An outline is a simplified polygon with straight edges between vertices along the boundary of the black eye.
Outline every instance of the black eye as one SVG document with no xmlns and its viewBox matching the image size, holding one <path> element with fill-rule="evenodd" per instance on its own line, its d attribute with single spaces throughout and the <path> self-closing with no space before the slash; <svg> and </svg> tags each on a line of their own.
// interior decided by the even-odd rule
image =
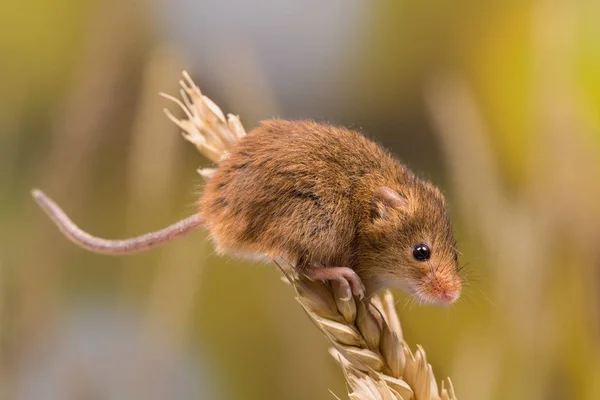
<svg viewBox="0 0 600 400">
<path fill-rule="evenodd" d="M 416 260 L 421 261 L 425 261 L 429 260 L 431 252 L 429 247 L 425 244 L 421 243 L 420 244 L 416 244 L 413 248 L 413 256 Z"/>
</svg>

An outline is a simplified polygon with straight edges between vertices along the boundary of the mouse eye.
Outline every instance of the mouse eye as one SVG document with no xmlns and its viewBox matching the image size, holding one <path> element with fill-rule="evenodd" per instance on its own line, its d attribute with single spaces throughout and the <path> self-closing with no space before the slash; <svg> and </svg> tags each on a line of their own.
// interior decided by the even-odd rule
<svg viewBox="0 0 600 400">
<path fill-rule="evenodd" d="M 429 260 L 431 253 L 430 249 L 426 244 L 420 243 L 416 244 L 413 248 L 413 253 L 412 253 L 414 258 L 419 261 L 425 261 Z"/>
</svg>

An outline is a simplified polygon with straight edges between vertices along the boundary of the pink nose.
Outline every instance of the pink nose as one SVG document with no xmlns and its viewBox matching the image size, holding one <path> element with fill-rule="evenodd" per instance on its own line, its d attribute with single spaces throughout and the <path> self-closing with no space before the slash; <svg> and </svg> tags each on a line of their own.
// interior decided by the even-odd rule
<svg viewBox="0 0 600 400">
<path fill-rule="evenodd" d="M 441 299 L 445 302 L 452 303 L 457 300 L 458 296 L 458 292 L 452 291 L 445 291 L 440 295 Z"/>
</svg>

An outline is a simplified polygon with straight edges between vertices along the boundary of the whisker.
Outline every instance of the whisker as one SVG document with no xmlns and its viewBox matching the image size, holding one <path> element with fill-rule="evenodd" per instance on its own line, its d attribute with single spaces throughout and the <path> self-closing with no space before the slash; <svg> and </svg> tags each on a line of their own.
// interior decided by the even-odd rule
<svg viewBox="0 0 600 400">
<path fill-rule="evenodd" d="M 496 308 L 497 306 L 497 304 L 493 302 L 483 290 L 478 290 L 478 292 L 482 297 L 482 298 L 489 303 L 492 307 Z"/>
<path fill-rule="evenodd" d="M 478 307 L 481 305 L 468 293 L 463 293 L 463 295 L 461 297 L 462 301 L 466 303 L 468 299 L 468 301 Z"/>
<path fill-rule="evenodd" d="M 411 299 L 409 296 L 402 301 L 401 310 L 405 310 L 409 304 L 409 303 Z M 397 300 L 396 304 L 401 301 L 400 300 L 399 298 L 398 301 Z"/>
<path fill-rule="evenodd" d="M 412 297 L 409 297 L 408 301 L 409 311 L 412 311 L 413 308 L 416 303 L 415 302 L 415 298 L 411 296 Z"/>
</svg>

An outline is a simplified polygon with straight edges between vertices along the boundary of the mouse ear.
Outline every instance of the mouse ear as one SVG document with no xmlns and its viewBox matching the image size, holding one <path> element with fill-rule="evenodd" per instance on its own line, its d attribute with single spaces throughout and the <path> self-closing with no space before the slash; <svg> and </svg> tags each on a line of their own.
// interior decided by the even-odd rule
<svg viewBox="0 0 600 400">
<path fill-rule="evenodd" d="M 373 218 L 386 218 L 392 210 L 407 209 L 408 205 L 407 199 L 391 188 L 387 186 L 380 186 L 375 190 L 372 201 L 372 214 Z"/>
</svg>

